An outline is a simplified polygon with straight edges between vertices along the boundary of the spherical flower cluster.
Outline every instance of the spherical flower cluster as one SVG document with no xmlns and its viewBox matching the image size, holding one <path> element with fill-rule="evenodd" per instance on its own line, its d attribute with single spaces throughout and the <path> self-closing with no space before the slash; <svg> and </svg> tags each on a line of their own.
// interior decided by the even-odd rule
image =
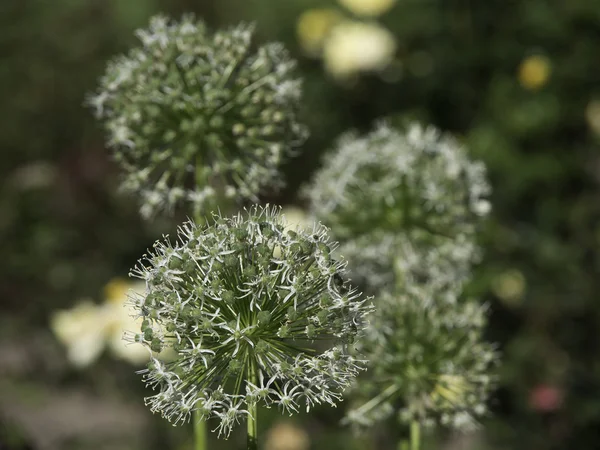
<svg viewBox="0 0 600 450">
<path fill-rule="evenodd" d="M 486 322 L 486 308 L 474 302 L 464 302 L 452 305 L 436 298 L 440 293 L 430 293 L 428 298 L 423 291 L 420 296 L 400 294 L 382 294 L 367 334 L 361 341 L 360 349 L 370 361 L 366 379 L 358 381 L 354 387 L 356 393 L 367 401 L 349 412 L 346 420 L 357 426 L 371 426 L 374 422 L 390 418 L 395 414 L 397 419 L 404 424 L 416 421 L 425 426 L 440 425 L 465 431 L 478 425 L 476 419 L 486 413 L 486 400 L 496 380 L 492 372 L 498 358 L 494 346 L 483 341 L 483 332 Z"/>
<path fill-rule="evenodd" d="M 300 81 L 293 76 L 295 64 L 281 44 L 273 43 L 256 47 L 252 41 L 253 31 L 252 26 L 242 25 L 212 34 L 207 31 L 204 24 L 188 15 L 179 22 L 172 22 L 161 15 L 151 19 L 149 28 L 137 32 L 141 45 L 111 62 L 101 81 L 99 92 L 88 99 L 108 133 L 108 141 L 125 173 L 122 189 L 141 195 L 141 213 L 148 217 L 159 211 L 170 210 L 179 204 L 186 203 L 198 214 L 213 207 L 219 198 L 255 199 L 257 194 L 266 187 L 280 185 L 279 166 L 305 138 L 306 131 L 297 121 L 300 93 Z"/>
<path fill-rule="evenodd" d="M 477 254 L 474 236 L 479 220 L 489 212 L 491 206 L 486 198 L 489 192 L 484 165 L 470 160 L 465 150 L 457 141 L 433 128 L 411 123 L 404 132 L 382 122 L 374 131 L 362 138 L 349 134 L 342 137 L 335 152 L 328 157 L 307 191 L 314 216 L 332 229 L 335 238 L 342 243 L 341 253 L 346 256 L 353 271 L 363 266 L 362 255 L 376 252 L 369 250 L 370 246 L 387 247 L 380 257 L 380 265 L 387 274 L 380 272 L 383 278 L 391 279 L 415 277 L 401 271 L 415 267 L 410 262 L 414 248 L 418 253 L 416 263 L 454 268 L 463 273 Z"/>
<path fill-rule="evenodd" d="M 133 300 L 134 306 L 143 320 L 142 333 L 129 335 L 129 340 L 143 344 L 154 352 L 170 345 L 178 355 L 168 364 L 153 359 L 144 374 L 145 382 L 160 392 L 146 400 L 148 405 L 174 423 L 185 421 L 195 409 L 202 418 L 218 418 L 218 431 L 227 436 L 233 426 L 248 414 L 249 406 L 260 403 L 266 406 L 277 405 L 282 411 L 290 413 L 322 403 L 335 404 L 362 367 L 362 361 L 350 351 L 357 336 L 363 333 L 371 306 L 343 279 L 345 263 L 331 257 L 336 245 L 330 242 L 325 227 L 315 224 L 308 233 L 303 227 L 288 231 L 279 209 L 254 207 L 246 213 L 227 219 L 216 217 L 213 223 L 199 226 L 190 221 L 180 228 L 177 243 L 157 242 L 153 251 L 140 262 L 132 274 L 146 280 L 147 292 Z M 319 342 L 319 351 L 310 344 Z"/>
</svg>

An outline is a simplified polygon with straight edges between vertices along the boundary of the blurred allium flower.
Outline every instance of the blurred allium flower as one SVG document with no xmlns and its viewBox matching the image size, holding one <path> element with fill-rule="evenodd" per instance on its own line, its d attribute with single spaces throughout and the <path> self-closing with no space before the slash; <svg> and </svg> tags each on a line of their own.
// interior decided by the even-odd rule
<svg viewBox="0 0 600 450">
<path fill-rule="evenodd" d="M 365 317 L 371 307 L 342 278 L 345 264 L 330 257 L 336 246 L 330 242 L 325 228 L 315 224 L 309 233 L 300 228 L 286 231 L 279 209 L 253 207 L 249 212 L 229 219 L 216 217 L 214 223 L 200 226 L 188 221 L 180 228 L 177 243 L 157 242 L 154 251 L 145 257 L 131 273 L 147 281 L 147 292 L 132 301 L 144 323 L 140 334 L 130 334 L 129 339 L 157 351 L 171 345 L 178 357 L 166 364 L 154 359 L 144 373 L 145 382 L 160 391 L 147 399 L 148 406 L 174 423 L 185 422 L 196 409 L 201 417 L 219 419 L 219 434 L 228 435 L 232 428 L 255 404 L 276 405 L 284 412 L 290 413 L 322 403 L 335 404 L 361 367 L 361 361 L 349 353 L 355 338 L 366 328 Z M 317 340 L 325 351 L 312 350 L 310 344 Z"/>
<path fill-rule="evenodd" d="M 338 0 L 341 5 L 342 5 L 355 14 L 361 16 L 377 16 L 389 10 L 396 2 L 396 0 Z"/>
<path fill-rule="evenodd" d="M 477 255 L 477 248 L 473 241 L 465 235 L 458 235 L 455 240 L 442 240 L 429 246 L 418 241 L 413 243 L 410 235 L 401 231 L 394 233 L 389 231 L 377 230 L 369 234 L 362 235 L 355 239 L 350 239 L 340 246 L 338 251 L 351 265 L 350 269 L 353 282 L 365 287 L 372 293 L 400 287 L 407 293 L 418 295 L 422 289 L 443 289 L 448 302 L 453 303 L 457 300 L 454 288 L 460 288 L 471 276 L 470 266 L 466 263 Z"/>
<path fill-rule="evenodd" d="M 149 355 L 147 350 L 139 346 L 126 345 L 122 339 L 124 330 L 141 329 L 141 319 L 136 320 L 132 316 L 132 311 L 126 305 L 129 292 L 144 292 L 144 284 L 139 282 L 133 283 L 126 281 L 114 279 L 105 286 L 105 302 L 101 304 L 96 304 L 89 300 L 82 301 L 70 310 L 59 311 L 53 314 L 50 324 L 52 330 L 62 344 L 66 346 L 68 359 L 75 366 L 79 368 L 86 367 L 95 362 L 105 348 L 108 347 L 114 356 L 134 364 L 139 364 L 148 361 Z"/>
<path fill-rule="evenodd" d="M 204 24 L 188 15 L 179 22 L 171 22 L 162 15 L 151 19 L 149 28 L 136 31 L 141 45 L 112 61 L 101 81 L 99 91 L 88 100 L 107 131 L 109 143 L 125 173 L 122 189 L 141 195 L 141 213 L 147 217 L 161 210 L 170 210 L 182 202 L 191 205 L 196 215 L 211 209 L 220 198 L 254 199 L 264 187 L 281 185 L 278 167 L 305 138 L 306 131 L 296 120 L 300 94 L 300 81 L 293 76 L 295 64 L 281 44 L 272 43 L 253 48 L 253 26 L 242 25 L 212 34 L 207 31 Z"/>
<path fill-rule="evenodd" d="M 394 55 L 396 48 L 395 38 L 388 30 L 377 24 L 349 20 L 336 25 L 326 39 L 323 48 L 323 56 L 325 67 L 334 77 L 343 79 L 361 72 L 379 71 L 385 68 L 391 61 Z"/>
<path fill-rule="evenodd" d="M 485 198 L 489 193 L 484 164 L 470 160 L 465 150 L 457 141 L 433 128 L 412 124 L 405 131 L 395 129 L 384 123 L 363 138 L 348 133 L 340 139 L 337 149 L 327 157 L 322 167 L 307 190 L 314 216 L 332 229 L 333 237 L 341 242 L 340 253 L 348 259 L 350 268 L 367 281 L 365 285 L 372 289 L 413 281 L 442 284 L 467 277 L 471 261 L 478 255 L 474 235 L 478 222 L 490 211 L 490 204 Z"/>
<path fill-rule="evenodd" d="M 346 420 L 357 426 L 371 426 L 374 422 L 386 419 L 396 414 L 396 419 L 405 424 L 416 421 L 425 426 L 442 425 L 465 431 L 476 426 L 476 418 L 486 413 L 486 400 L 494 384 L 493 369 L 498 358 L 493 345 L 483 341 L 483 333 L 486 322 L 486 308 L 474 302 L 464 302 L 452 305 L 436 298 L 440 293 L 431 292 L 428 299 L 423 291 L 421 296 L 395 294 L 383 294 L 379 301 L 366 336 L 361 341 L 359 349 L 370 361 L 365 379 L 359 379 L 353 388 L 357 396 L 365 399 L 365 403 L 350 411 Z"/>
</svg>

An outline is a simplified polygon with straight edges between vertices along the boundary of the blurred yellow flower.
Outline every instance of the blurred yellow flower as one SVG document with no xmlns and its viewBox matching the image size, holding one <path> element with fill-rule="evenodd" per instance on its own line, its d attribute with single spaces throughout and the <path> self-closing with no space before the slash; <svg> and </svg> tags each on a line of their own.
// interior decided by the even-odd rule
<svg viewBox="0 0 600 450">
<path fill-rule="evenodd" d="M 338 0 L 340 4 L 341 4 L 354 14 L 361 16 L 368 16 L 372 17 L 380 15 L 390 9 L 396 2 L 396 0 Z"/>
<path fill-rule="evenodd" d="M 546 84 L 550 76 L 551 70 L 550 60 L 546 57 L 541 55 L 534 55 L 526 58 L 520 64 L 518 71 L 518 78 L 521 85 L 527 89 L 534 90 L 541 88 Z"/>
<path fill-rule="evenodd" d="M 67 349 L 67 355 L 70 362 L 79 369 L 90 365 L 98 358 L 104 349 L 108 347 L 114 356 L 138 365 L 148 360 L 149 356 L 148 352 L 142 345 L 129 345 L 122 340 L 122 335 L 125 330 L 136 332 L 141 331 L 141 319 L 135 319 L 130 316 L 130 309 L 125 302 L 130 291 L 141 293 L 146 289 L 142 282 L 129 282 L 122 280 L 114 279 L 105 286 L 105 302 L 100 305 L 95 304 L 90 300 L 84 300 L 71 309 L 54 313 L 50 321 L 50 327 L 58 339 Z"/>
<path fill-rule="evenodd" d="M 296 30 L 298 39 L 301 46 L 306 53 L 311 56 L 317 56 L 321 53 L 324 41 L 327 36 L 333 27 L 342 20 L 342 16 L 337 10 L 330 8 L 320 8 L 316 9 L 310 9 L 304 12 L 298 19 Z"/>
<path fill-rule="evenodd" d="M 324 61 L 326 69 L 336 78 L 344 78 L 362 71 L 376 71 L 384 69 L 391 61 L 396 49 L 396 43 L 392 34 L 386 29 L 376 24 L 356 21 L 345 21 L 336 26 L 326 40 L 324 46 Z"/>
<path fill-rule="evenodd" d="M 267 431 L 265 446 L 265 450 L 308 450 L 310 446 L 310 440 L 308 435 L 305 431 L 289 422 L 277 422 L 271 429 Z"/>
<path fill-rule="evenodd" d="M 510 306 L 516 306 L 521 300 L 526 288 L 526 282 L 525 278 L 521 272 L 515 269 L 509 270 L 497 276 L 493 281 L 492 286 L 492 290 L 496 296 Z"/>
</svg>

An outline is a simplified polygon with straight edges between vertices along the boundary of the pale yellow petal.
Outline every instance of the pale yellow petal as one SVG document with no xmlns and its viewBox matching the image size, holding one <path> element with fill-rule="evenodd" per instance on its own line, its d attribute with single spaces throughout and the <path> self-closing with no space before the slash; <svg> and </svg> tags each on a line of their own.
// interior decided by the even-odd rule
<svg viewBox="0 0 600 450">
<path fill-rule="evenodd" d="M 105 346 L 104 335 L 101 333 L 95 334 L 89 333 L 80 337 L 79 339 L 72 342 L 67 346 L 67 355 L 70 362 L 77 368 L 83 368 L 88 366 L 95 362 L 101 354 Z"/>
<path fill-rule="evenodd" d="M 66 347 L 69 360 L 78 367 L 83 367 L 92 363 L 99 355 L 104 347 L 106 329 L 108 325 L 101 308 L 88 300 L 80 303 L 70 310 L 59 311 L 53 314 L 50 321 L 50 327 L 60 342 Z"/>
<path fill-rule="evenodd" d="M 125 342 L 122 338 L 122 333 L 113 333 L 109 342 L 109 347 L 113 355 L 118 358 L 126 361 L 134 365 L 142 365 L 149 360 L 150 354 L 149 350 L 141 344 Z"/>
</svg>

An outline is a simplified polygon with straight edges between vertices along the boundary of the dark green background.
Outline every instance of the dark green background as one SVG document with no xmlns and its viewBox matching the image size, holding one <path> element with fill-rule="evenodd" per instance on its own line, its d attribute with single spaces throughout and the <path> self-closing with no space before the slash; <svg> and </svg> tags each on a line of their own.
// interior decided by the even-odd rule
<svg viewBox="0 0 600 450">
<path fill-rule="evenodd" d="M 47 326 L 50 314 L 84 296 L 100 299 L 102 286 L 114 276 L 122 276 L 159 234 L 173 232 L 180 217 L 142 224 L 133 200 L 117 195 L 118 173 L 104 148 L 102 133 L 82 103 L 86 93 L 94 89 L 107 59 L 134 44 L 133 30 L 146 24 L 151 15 L 160 11 L 176 16 L 192 10 L 215 27 L 241 20 L 258 22 L 259 40 L 282 40 L 299 59 L 305 82 L 304 118 L 313 132 L 301 155 L 286 168 L 289 188 L 267 200 L 280 203 L 298 202 L 296 193 L 338 134 L 350 127 L 366 131 L 377 118 L 396 114 L 428 121 L 463 138 L 474 155 L 487 163 L 493 187 L 493 212 L 481 239 L 486 253 L 471 289 L 492 305 L 489 336 L 500 343 L 503 353 L 501 387 L 490 403 L 495 416 L 485 423 L 486 449 L 600 449 L 600 137 L 592 132 L 584 114 L 593 98 L 600 99 L 600 3 L 596 0 L 401 0 L 380 20 L 398 37 L 398 60 L 404 67 L 400 80 L 389 84 L 374 76 L 363 76 L 350 85 L 339 85 L 326 75 L 320 62 L 303 58 L 296 42 L 295 25 L 298 16 L 309 7 L 335 4 L 317 0 L 3 0 L 0 4 L 0 304 L 0 448 L 183 448 L 189 429 L 175 429 L 150 416 L 142 404 L 143 387 L 131 367 L 104 357 L 96 366 L 79 373 L 70 368 Z M 314 449 L 351 448 L 349 433 L 336 425 L 342 410 L 323 409 L 295 419 L 312 433 Z M 539 90 L 528 90 L 520 84 L 516 73 L 522 59 L 537 53 L 547 56 L 551 69 L 550 80 Z M 520 302 L 510 305 L 495 297 L 490 286 L 506 270 L 520 270 L 527 283 Z M 540 386 L 553 386 L 564 398 L 558 410 L 544 413 L 531 406 L 531 393 Z M 419 77 L 410 70 L 411 55 L 421 52 L 432 60 L 432 71 Z M 102 413 L 117 422 L 106 425 L 107 433 L 88 431 Z M 214 448 L 235 448 L 240 442 L 236 436 Z M 262 426 L 268 428 L 276 414 L 265 412 Z M 65 434 L 57 428 L 56 415 L 64 419 Z"/>
</svg>

